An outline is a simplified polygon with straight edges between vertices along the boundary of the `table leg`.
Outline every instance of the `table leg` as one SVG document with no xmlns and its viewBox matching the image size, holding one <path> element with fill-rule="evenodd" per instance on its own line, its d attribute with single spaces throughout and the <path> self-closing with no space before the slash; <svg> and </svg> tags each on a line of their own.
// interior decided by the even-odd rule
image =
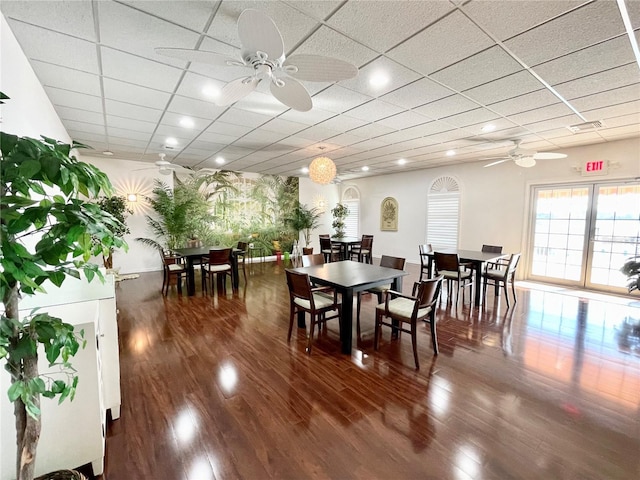
<svg viewBox="0 0 640 480">
<path fill-rule="evenodd" d="M 298 311 L 297 318 L 298 328 L 306 328 L 305 315 L 304 311 Z"/>
<path fill-rule="evenodd" d="M 483 266 L 483 262 L 476 262 L 474 265 L 475 271 L 474 306 L 480 306 L 482 297 L 481 293 L 482 273 Z"/>
<path fill-rule="evenodd" d="M 239 289 L 239 274 L 238 261 L 238 257 L 232 253 L 232 258 L 231 265 L 232 263 L 233 282 L 232 287 L 235 292 Z"/>
<path fill-rule="evenodd" d="M 195 293 L 195 279 L 193 259 L 187 256 L 187 288 L 188 296 L 193 296 Z"/>
<path fill-rule="evenodd" d="M 434 259 L 433 255 L 429 255 L 428 258 L 428 278 L 432 278 L 434 277 L 433 272 L 433 267 Z"/>
<path fill-rule="evenodd" d="M 343 354 L 351 355 L 353 332 L 353 304 L 354 292 L 352 288 L 349 288 L 341 292 L 342 300 L 342 317 L 340 320 L 341 349 Z"/>
</svg>

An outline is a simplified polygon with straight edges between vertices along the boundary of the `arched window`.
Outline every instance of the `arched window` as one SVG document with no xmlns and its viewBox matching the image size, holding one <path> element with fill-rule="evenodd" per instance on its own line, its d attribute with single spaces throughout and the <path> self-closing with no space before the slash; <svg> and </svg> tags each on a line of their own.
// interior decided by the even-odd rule
<svg viewBox="0 0 640 480">
<path fill-rule="evenodd" d="M 448 248 L 457 249 L 458 245 L 460 191 L 458 182 L 455 178 L 448 176 L 444 176 L 436 179 L 432 184 L 429 190 L 427 200 L 427 223 L 426 242 L 436 247 L 444 249 Z"/>
<path fill-rule="evenodd" d="M 341 203 L 345 205 L 349 210 L 349 214 L 345 220 L 345 235 L 348 237 L 359 237 L 359 213 L 360 197 L 359 192 L 354 186 L 349 186 L 344 190 Z"/>
</svg>

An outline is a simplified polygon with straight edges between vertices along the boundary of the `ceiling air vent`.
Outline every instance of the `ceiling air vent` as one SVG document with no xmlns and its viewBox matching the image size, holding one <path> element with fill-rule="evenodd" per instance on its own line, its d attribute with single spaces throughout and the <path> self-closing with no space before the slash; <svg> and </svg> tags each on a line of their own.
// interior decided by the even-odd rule
<svg viewBox="0 0 640 480">
<path fill-rule="evenodd" d="M 602 120 L 598 121 L 595 121 L 582 123 L 568 126 L 567 128 L 574 134 L 587 132 L 599 129 L 605 126 L 603 121 Z"/>
</svg>

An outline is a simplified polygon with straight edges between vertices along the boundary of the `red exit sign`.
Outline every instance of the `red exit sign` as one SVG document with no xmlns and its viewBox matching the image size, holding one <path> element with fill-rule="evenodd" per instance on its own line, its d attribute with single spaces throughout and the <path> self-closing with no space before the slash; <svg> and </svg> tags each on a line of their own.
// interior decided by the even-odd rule
<svg viewBox="0 0 640 480">
<path fill-rule="evenodd" d="M 588 161 L 584 163 L 583 167 L 581 172 L 583 176 L 598 175 L 606 175 L 608 172 L 608 162 L 605 160 L 596 160 L 594 161 Z"/>
</svg>

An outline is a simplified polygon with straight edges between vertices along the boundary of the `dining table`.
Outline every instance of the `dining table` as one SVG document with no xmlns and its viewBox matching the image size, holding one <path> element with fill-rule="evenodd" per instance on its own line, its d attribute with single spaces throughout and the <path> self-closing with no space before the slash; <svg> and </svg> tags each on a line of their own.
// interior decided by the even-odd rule
<svg viewBox="0 0 640 480">
<path fill-rule="evenodd" d="M 361 243 L 361 238 L 355 237 L 331 237 L 331 243 L 340 246 L 340 260 L 350 260 L 350 254 L 352 246 Z"/>
<path fill-rule="evenodd" d="M 424 253 L 428 258 L 428 272 L 430 279 L 433 275 L 433 268 L 435 252 L 450 253 L 458 255 L 460 262 L 470 264 L 474 270 L 474 281 L 475 285 L 474 292 L 474 306 L 480 306 L 482 302 L 481 288 L 482 282 L 482 274 L 485 263 L 492 263 L 509 256 L 506 254 L 460 249 L 434 249 L 433 251 Z"/>
<path fill-rule="evenodd" d="M 189 296 L 193 296 L 195 293 L 195 278 L 194 265 L 196 261 L 201 259 L 209 254 L 210 250 L 222 250 L 230 247 L 215 246 L 210 247 L 180 248 L 171 250 L 181 255 L 185 258 L 186 262 L 187 284 L 187 291 Z M 238 255 L 246 252 L 237 248 L 232 248 L 231 259 L 230 257 L 233 274 L 233 279 L 232 284 L 233 290 L 238 290 L 239 286 Z"/>
<path fill-rule="evenodd" d="M 348 260 L 341 261 L 303 267 L 293 268 L 294 271 L 308 274 L 311 281 L 315 284 L 333 287 L 341 296 L 343 306 L 340 321 L 341 352 L 345 354 L 351 354 L 354 324 L 353 323 L 353 301 L 356 293 L 378 286 L 391 284 L 393 290 L 402 292 L 402 278 L 408 274 L 406 271 L 384 267 L 376 265 Z M 299 312 L 298 317 L 298 328 L 306 328 L 304 312 Z"/>
</svg>

